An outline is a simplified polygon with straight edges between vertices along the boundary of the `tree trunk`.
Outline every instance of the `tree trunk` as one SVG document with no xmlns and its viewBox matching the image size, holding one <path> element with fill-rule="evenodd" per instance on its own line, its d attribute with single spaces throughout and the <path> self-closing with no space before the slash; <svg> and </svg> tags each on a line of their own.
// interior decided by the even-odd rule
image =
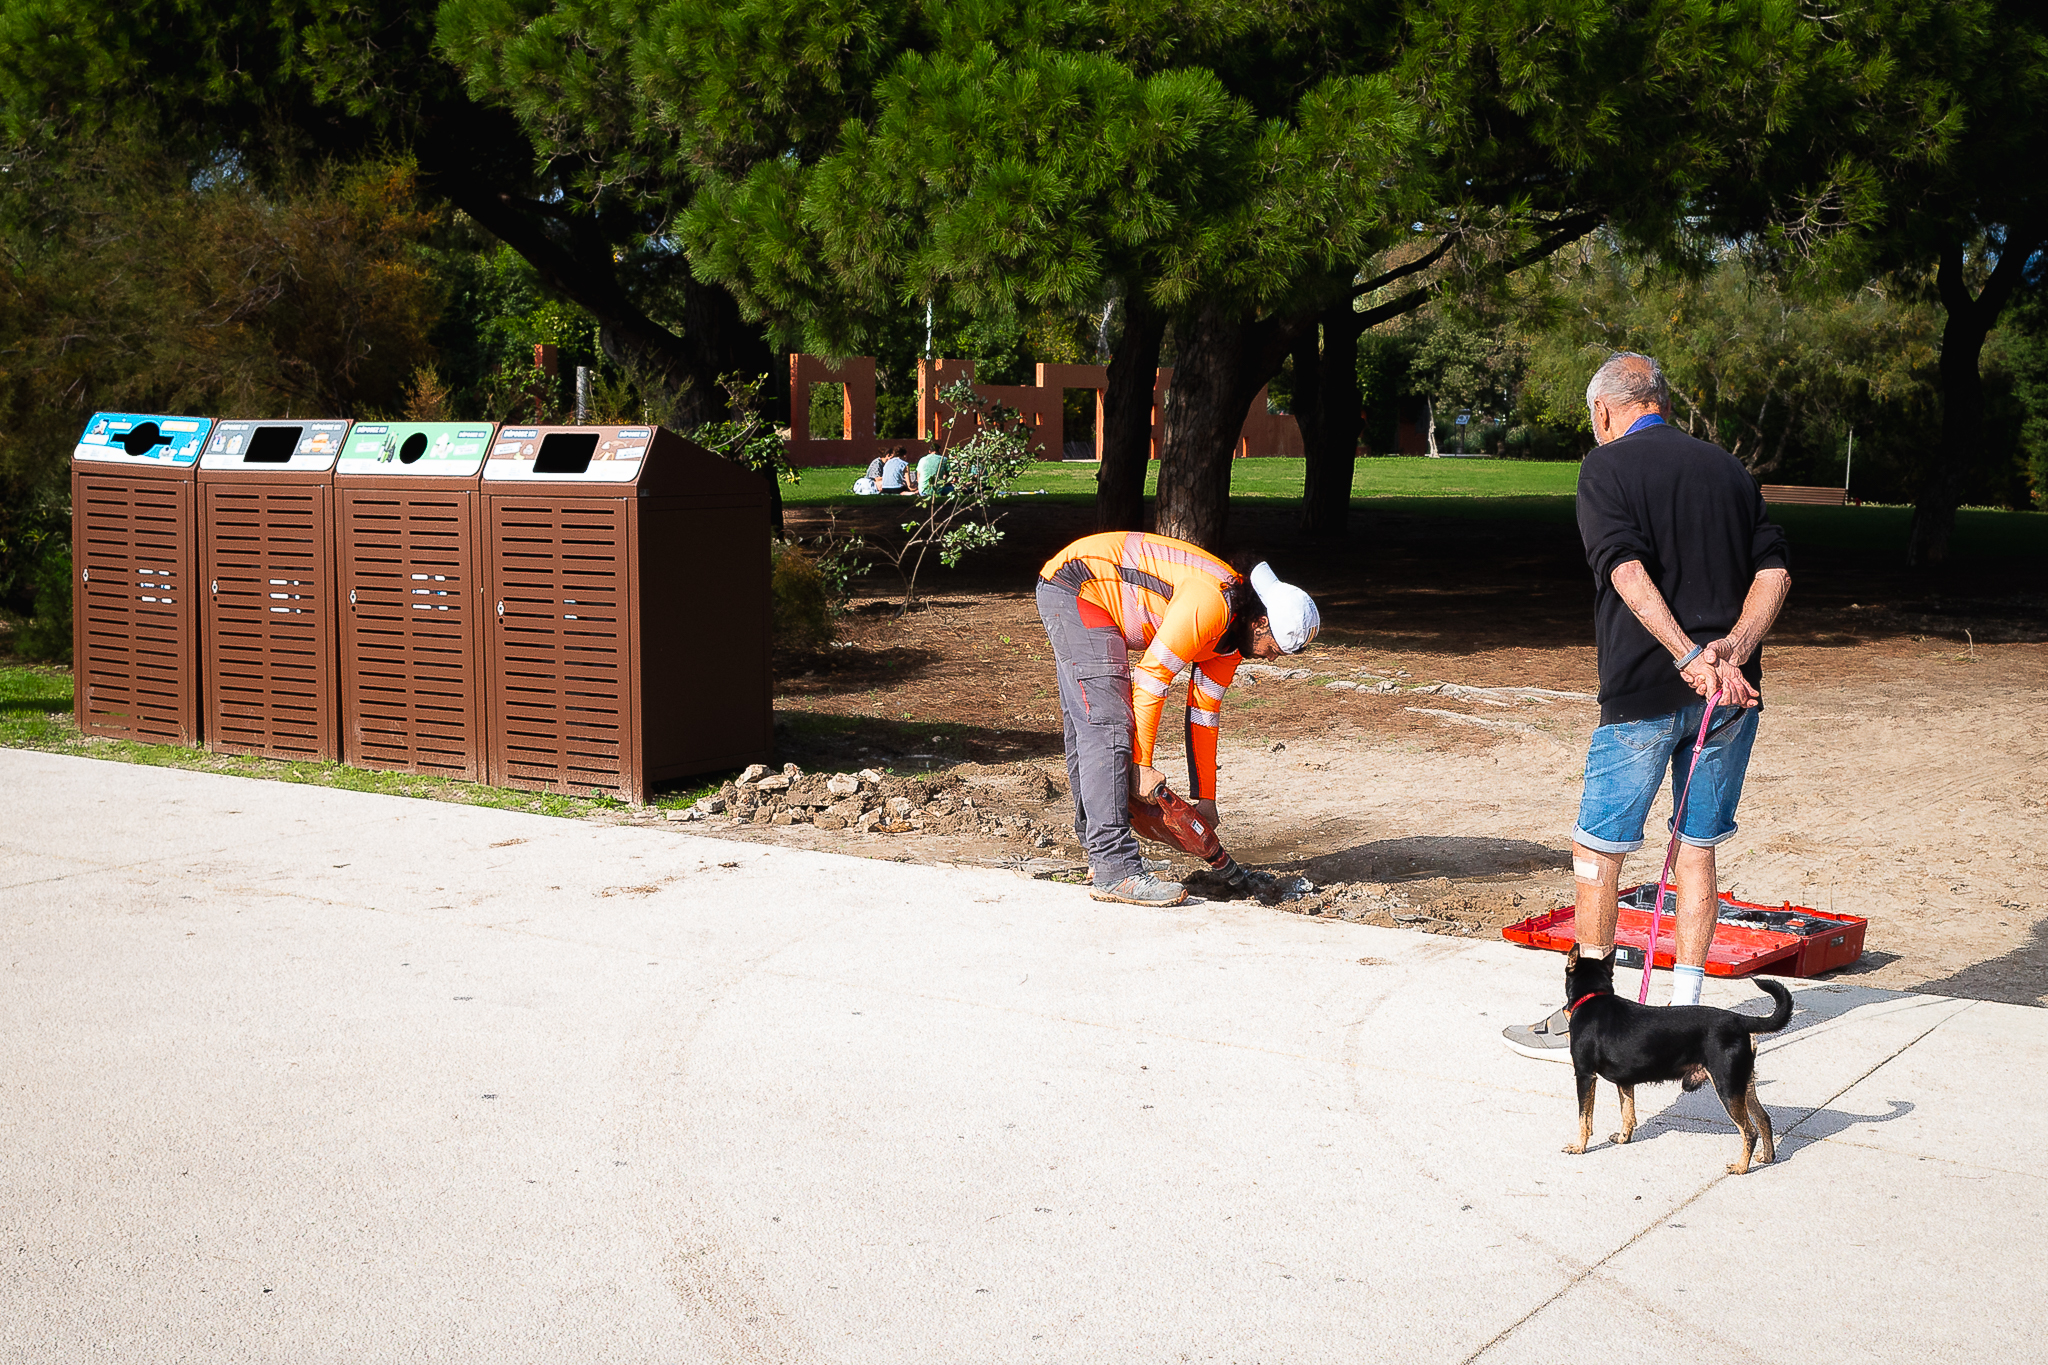
<svg viewBox="0 0 2048 1365">
<path fill-rule="evenodd" d="M 1205 304 L 1190 318 L 1176 323 L 1176 363 L 1168 395 L 1155 521 L 1158 532 L 1220 553 L 1227 530 L 1232 455 L 1253 398 L 1278 369 L 1285 355 L 1285 341 L 1277 320 L 1255 321 L 1215 304 Z"/>
<path fill-rule="evenodd" d="M 1139 285 L 1132 283 L 1126 296 L 1123 331 L 1109 363 L 1103 402 L 1102 459 L 1098 471 L 1097 530 L 1144 530 L 1143 490 L 1150 459 L 1152 413 L 1158 363 L 1166 320 L 1149 302 Z"/>
<path fill-rule="evenodd" d="M 729 417 L 729 401 L 718 380 L 726 374 L 761 375 L 772 371 L 770 352 L 759 330 L 745 323 L 730 292 L 688 277 L 683 290 L 682 336 L 651 319 L 620 281 L 614 258 L 617 242 L 595 214 L 522 196 L 512 189 L 531 183 L 532 149 L 522 132 L 501 112 L 477 107 L 465 99 L 435 109 L 417 143 L 422 189 L 445 197 L 523 257 L 550 290 L 586 309 L 600 325 L 600 345 L 607 356 L 643 383 L 666 387 L 672 400 L 671 421 L 687 426 Z"/>
<path fill-rule="evenodd" d="M 1292 352 L 1293 368 L 1293 394 L 1292 411 L 1302 438 L 1305 458 L 1303 528 L 1307 529 L 1311 520 L 1309 509 L 1317 492 L 1318 460 L 1324 412 L 1322 397 L 1323 361 L 1321 349 L 1321 326 L 1311 323 L 1297 341 Z"/>
<path fill-rule="evenodd" d="M 1348 534 L 1350 503 L 1362 419 L 1357 354 L 1360 330 L 1353 321 L 1357 316 L 1347 298 L 1326 312 L 1320 329 L 1323 337 L 1314 438 L 1307 423 L 1302 424 L 1306 461 L 1303 501 L 1302 530 L 1319 541 L 1342 539 Z M 1312 344 L 1296 348 L 1296 368 L 1299 375 L 1302 351 L 1314 349 Z"/>
<path fill-rule="evenodd" d="M 2025 262 L 2041 244 L 2041 234 L 2011 227 L 1991 276 L 1974 300 L 1967 290 L 1963 249 L 1959 242 L 1944 250 L 1937 272 L 1937 289 L 1946 313 L 1939 368 L 1943 404 L 1940 445 L 1919 486 L 1909 537 L 1907 563 L 1914 567 L 1932 567 L 1946 560 L 1957 510 L 1984 458 L 1984 394 L 1979 358 L 1985 341 L 2022 277 Z"/>
</svg>

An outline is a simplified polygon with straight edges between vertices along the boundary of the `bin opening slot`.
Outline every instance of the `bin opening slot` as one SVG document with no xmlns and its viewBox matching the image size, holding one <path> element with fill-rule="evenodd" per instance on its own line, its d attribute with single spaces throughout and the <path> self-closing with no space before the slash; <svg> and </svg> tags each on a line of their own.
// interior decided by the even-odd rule
<svg viewBox="0 0 2048 1365">
<path fill-rule="evenodd" d="M 301 426 L 281 426 L 267 425 L 258 427 L 250 438 L 243 457 L 245 463 L 289 463 L 299 443 L 303 430 Z"/>
<path fill-rule="evenodd" d="M 551 433 L 542 440 L 533 468 L 534 474 L 579 474 L 587 472 L 600 438 L 598 432 L 583 433 Z"/>
<path fill-rule="evenodd" d="M 140 456 L 148 454 L 158 446 L 170 444 L 171 438 L 163 434 L 155 422 L 141 422 L 120 438 L 124 451 L 131 456 Z"/>
<path fill-rule="evenodd" d="M 418 461 L 428 448 L 428 436 L 423 432 L 416 432 L 406 438 L 399 450 L 399 459 L 401 463 L 409 465 Z"/>
</svg>

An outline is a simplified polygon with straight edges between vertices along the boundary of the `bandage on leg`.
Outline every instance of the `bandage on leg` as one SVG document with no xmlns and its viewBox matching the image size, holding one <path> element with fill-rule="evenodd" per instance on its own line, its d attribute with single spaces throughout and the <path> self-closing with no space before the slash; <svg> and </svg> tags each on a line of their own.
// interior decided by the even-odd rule
<svg viewBox="0 0 2048 1365">
<path fill-rule="evenodd" d="M 1703 966 L 1689 966 L 1681 964 L 1673 967 L 1673 993 L 1669 1003 L 1674 1006 L 1689 1006 L 1698 1005 L 1705 972 Z"/>
</svg>

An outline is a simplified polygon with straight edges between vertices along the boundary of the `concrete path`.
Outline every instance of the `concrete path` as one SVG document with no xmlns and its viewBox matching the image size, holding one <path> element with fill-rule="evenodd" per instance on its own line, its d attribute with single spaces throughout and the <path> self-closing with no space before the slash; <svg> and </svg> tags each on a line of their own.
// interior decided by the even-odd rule
<svg viewBox="0 0 2048 1365">
<path fill-rule="evenodd" d="M 1651 1090 L 1637 1142 L 1573 1158 L 1570 1069 L 1509 1054 L 1497 1031 L 1561 1004 L 1561 959 L 1514 948 L 1222 907 L 1159 911 L 1095 906 L 1074 888 L 375 796 L 0 751 L 0 1358 L 9 1361 L 742 1362 L 1981 1361 L 2037 1358 L 2048 1323 L 2038 1276 L 2048 1225 L 2048 1011 L 1794 982 L 1801 1011 L 1759 1064 L 1782 1160 L 1745 1178 L 1722 1175 L 1736 1141 L 1710 1095 Z M 1709 982 L 1709 1002 L 1761 1008 L 1752 986 Z M 1612 1088 L 1602 1093 L 1599 1133 L 1616 1126 Z"/>
</svg>

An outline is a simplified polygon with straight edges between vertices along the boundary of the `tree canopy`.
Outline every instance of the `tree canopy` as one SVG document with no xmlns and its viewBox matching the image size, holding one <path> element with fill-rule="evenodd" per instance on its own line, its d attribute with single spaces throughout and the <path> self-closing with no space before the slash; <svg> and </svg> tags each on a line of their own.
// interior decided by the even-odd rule
<svg viewBox="0 0 2048 1365">
<path fill-rule="evenodd" d="M 1869 0 L 1827 11 L 1791 1 L 1391 0 L 1374 4 L 1221 0 L 730 0 L 447 0 L 427 9 L 374 0 L 0 0 L 0 134 L 43 154 L 139 128 L 197 175 L 280 185 L 320 161 L 410 156 L 421 194 L 446 201 L 520 255 L 541 285 L 588 311 L 604 351 L 624 370 L 682 395 L 672 410 L 690 422 L 723 415 L 724 376 L 772 374 L 766 340 L 836 352 L 901 348 L 907 316 L 936 314 L 1051 335 L 1098 316 L 1111 353 L 1099 514 L 1106 525 L 1138 524 L 1155 365 L 1172 360 L 1157 525 L 1214 545 L 1227 535 L 1228 453 L 1251 397 L 1286 366 L 1310 457 L 1307 529 L 1341 532 L 1360 427 L 1359 344 L 1372 328 L 1439 298 L 1496 295 L 1509 275 L 1594 229 L 1700 279 L 1733 247 L 1792 286 L 1884 281 L 1942 303 L 1942 437 L 1925 462 L 1913 553 L 1935 561 L 1984 444 L 1981 351 L 2004 307 L 2035 285 L 2048 223 L 2040 197 L 2048 38 L 2034 8 L 1991 0 Z"/>
<path fill-rule="evenodd" d="M 1136 501 L 1118 493 L 1144 472 L 1131 409 L 1147 402 L 1166 321 L 1172 321 L 1174 365 L 1158 514 L 1161 528 L 1213 543 L 1224 535 L 1228 452 L 1250 399 L 1292 353 L 1315 450 L 1346 469 L 1357 436 L 1356 395 L 1319 393 L 1321 368 L 1341 390 L 1358 332 L 1451 286 L 1475 287 L 1600 224 L 1676 254 L 1697 245 L 1686 216 L 1740 218 L 1778 130 L 1822 121 L 1853 81 L 1854 54 L 1790 4 L 1757 0 L 1707 7 L 1671 0 L 1622 9 L 1599 3 L 1138 4 L 668 3 L 635 13 L 593 5 L 519 6 L 503 0 L 450 0 L 441 33 L 476 96 L 515 110 L 546 156 L 582 163 L 583 192 L 631 195 L 684 178 L 696 187 L 675 221 L 696 275 L 722 283 L 781 340 L 839 351 L 859 349 L 890 313 L 940 297 L 972 312 L 1021 314 L 1122 303 L 1122 337 L 1112 361 L 1105 516 L 1130 517 Z"/>
</svg>

